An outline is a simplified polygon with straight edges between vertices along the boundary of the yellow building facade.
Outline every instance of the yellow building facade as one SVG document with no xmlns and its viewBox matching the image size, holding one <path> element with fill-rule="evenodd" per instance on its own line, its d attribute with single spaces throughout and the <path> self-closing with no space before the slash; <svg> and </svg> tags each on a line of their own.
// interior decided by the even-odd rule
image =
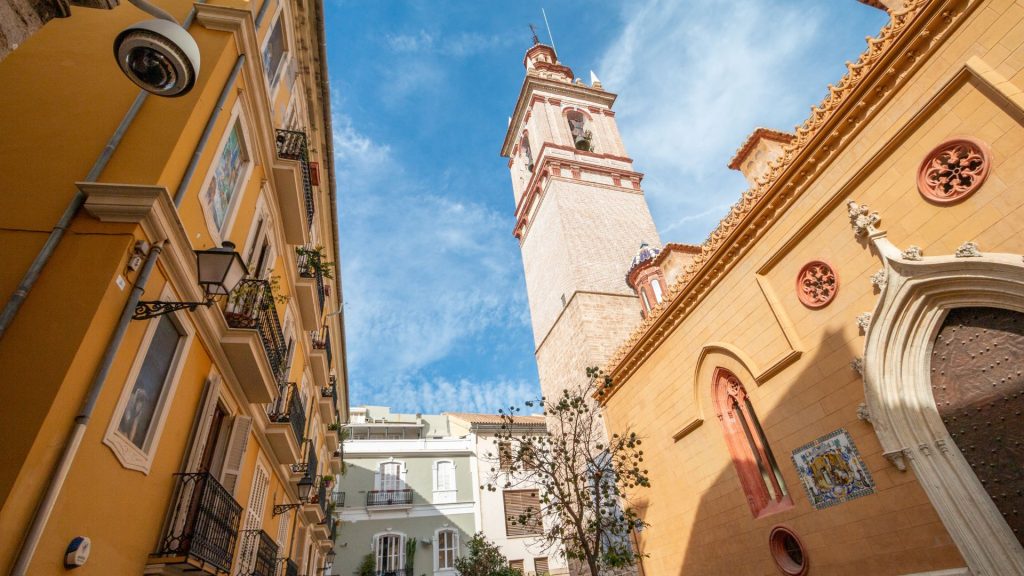
<svg viewBox="0 0 1024 576">
<path fill-rule="evenodd" d="M 634 502 L 650 526 L 637 535 L 645 574 L 655 576 L 690 574 L 1024 575 L 1019 448 L 1022 434 L 1024 303 L 1024 2 L 1009 0 L 904 0 L 866 3 L 891 11 L 889 22 L 794 134 L 755 135 L 734 161 L 753 183 L 610 362 L 615 388 L 603 402 L 611 432 L 641 434 L 652 487 L 637 492 Z M 773 158 L 747 162 L 758 149 Z"/>
<path fill-rule="evenodd" d="M 342 470 L 338 423 L 347 421 L 347 388 L 329 102 L 322 2 L 298 0 L 197 3 L 167 0 L 159 5 L 187 28 L 202 54 L 199 74 L 192 92 L 174 99 L 145 94 L 122 74 L 110 51 L 117 32 L 149 16 L 127 4 L 108 11 L 74 8 L 70 17 L 48 22 L 0 62 L 0 294 L 4 308 L 0 331 L 0 437 L 5 438 L 0 468 L 0 573 L 64 574 L 68 548 L 78 551 L 76 574 L 324 574 L 334 544 L 332 481 Z M 231 292 L 208 305 L 195 253 L 232 244 L 248 274 Z M 159 302 L 198 303 L 166 314 Z"/>
</svg>

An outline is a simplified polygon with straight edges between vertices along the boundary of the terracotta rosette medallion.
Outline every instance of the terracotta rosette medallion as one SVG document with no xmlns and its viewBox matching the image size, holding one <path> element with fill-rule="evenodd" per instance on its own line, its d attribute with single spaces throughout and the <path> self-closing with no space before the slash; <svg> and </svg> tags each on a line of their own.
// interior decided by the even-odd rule
<svg viewBox="0 0 1024 576">
<path fill-rule="evenodd" d="M 796 284 L 796 290 L 798 298 L 803 305 L 813 309 L 821 308 L 828 305 L 834 298 L 839 288 L 839 279 L 833 268 L 824 261 L 816 260 L 805 264 L 798 273 Z"/>
<path fill-rule="evenodd" d="M 918 190 L 925 199 L 938 203 L 950 203 L 962 200 L 977 190 L 986 179 L 991 163 L 987 145 L 980 141 L 972 138 L 956 138 L 944 142 L 932 150 L 926 157 L 918 170 L 917 181 Z"/>
</svg>

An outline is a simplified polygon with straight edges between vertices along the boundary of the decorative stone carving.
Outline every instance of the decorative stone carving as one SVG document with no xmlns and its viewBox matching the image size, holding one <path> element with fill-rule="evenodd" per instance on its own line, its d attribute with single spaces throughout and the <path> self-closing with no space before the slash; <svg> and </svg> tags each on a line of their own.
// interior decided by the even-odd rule
<svg viewBox="0 0 1024 576">
<path fill-rule="evenodd" d="M 883 268 L 872 275 L 870 278 L 872 285 L 880 291 L 885 289 L 888 281 L 888 275 L 887 270 Z"/>
<path fill-rule="evenodd" d="M 862 331 L 866 333 L 871 323 L 872 313 L 866 312 L 857 316 L 856 322 L 859 327 Z"/>
<path fill-rule="evenodd" d="M 838 278 L 832 267 L 828 263 L 821 261 L 813 261 L 804 265 L 799 272 L 796 281 L 796 289 L 798 298 L 802 304 L 810 308 L 817 309 L 828 305 L 834 298 L 838 289 Z"/>
<path fill-rule="evenodd" d="M 927 457 L 931 455 L 931 451 L 930 447 L 927 443 L 923 443 L 919 445 L 919 449 L 923 455 Z"/>
<path fill-rule="evenodd" d="M 901 472 L 906 472 L 906 462 L 904 458 L 904 451 L 898 451 L 883 453 L 883 456 Z"/>
<path fill-rule="evenodd" d="M 859 204 L 851 200 L 848 204 L 848 211 L 850 219 L 855 235 L 859 237 L 872 233 L 876 231 L 875 225 L 879 223 L 881 219 L 877 212 L 871 212 L 868 206 Z"/>
<path fill-rule="evenodd" d="M 923 252 L 920 247 L 915 245 L 911 245 L 905 250 L 901 254 L 901 258 L 905 260 L 914 261 L 918 261 L 922 260 L 923 256 Z"/>
<path fill-rule="evenodd" d="M 949 449 L 948 444 L 945 439 L 938 439 L 935 443 L 940 452 L 944 454 L 948 453 Z"/>
<path fill-rule="evenodd" d="M 981 186 L 988 174 L 990 163 L 987 146 L 978 140 L 967 138 L 959 138 L 942 143 L 926 156 L 918 171 L 918 191 L 929 201 L 940 203 L 951 203 L 962 199 L 971 194 Z"/>
<path fill-rule="evenodd" d="M 859 420 L 870 423 L 872 422 L 871 414 L 869 409 L 865 403 L 859 403 L 857 410 L 857 416 Z"/>
<path fill-rule="evenodd" d="M 965 242 L 955 252 L 954 256 L 958 258 L 981 257 L 982 255 L 979 250 L 977 244 L 973 242 Z"/>
<path fill-rule="evenodd" d="M 856 371 L 862 376 L 864 375 L 864 369 L 863 358 L 859 357 L 853 359 L 850 364 L 852 368 Z"/>
</svg>

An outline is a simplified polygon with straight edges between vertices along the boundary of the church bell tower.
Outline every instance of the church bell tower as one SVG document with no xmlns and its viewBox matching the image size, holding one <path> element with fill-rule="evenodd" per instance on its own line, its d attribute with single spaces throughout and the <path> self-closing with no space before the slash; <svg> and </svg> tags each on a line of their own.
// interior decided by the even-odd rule
<svg viewBox="0 0 1024 576">
<path fill-rule="evenodd" d="M 537 43 L 525 53 L 526 76 L 500 154 L 508 159 L 515 202 L 515 237 L 520 241 L 535 342 L 535 353 L 543 394 L 549 397 L 560 393 L 568 384 L 585 380 L 587 366 L 603 366 L 641 319 L 641 307 L 626 277 L 632 259 L 643 242 L 660 247 L 660 241 L 641 188 L 642 174 L 636 172 L 620 138 L 612 108 L 616 95 L 606 91 L 592 72 L 589 85 L 574 77 L 572 70 L 558 61 L 553 47 Z"/>
</svg>

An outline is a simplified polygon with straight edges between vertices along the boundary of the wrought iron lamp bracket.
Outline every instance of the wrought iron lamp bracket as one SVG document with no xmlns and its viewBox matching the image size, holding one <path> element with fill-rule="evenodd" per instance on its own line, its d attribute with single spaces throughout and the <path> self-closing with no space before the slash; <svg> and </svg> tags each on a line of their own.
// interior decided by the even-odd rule
<svg viewBox="0 0 1024 576">
<path fill-rule="evenodd" d="M 296 509 L 302 506 L 302 503 L 296 503 L 292 504 L 273 505 L 273 517 L 286 513 L 291 510 Z"/>
<path fill-rule="evenodd" d="M 135 311 L 132 317 L 133 320 L 142 320 L 154 318 L 181 310 L 186 309 L 190 311 L 194 311 L 200 306 L 204 306 L 209 307 L 214 303 L 214 299 L 209 299 L 199 302 L 175 302 L 153 301 L 139 301 L 136 305 Z"/>
</svg>

